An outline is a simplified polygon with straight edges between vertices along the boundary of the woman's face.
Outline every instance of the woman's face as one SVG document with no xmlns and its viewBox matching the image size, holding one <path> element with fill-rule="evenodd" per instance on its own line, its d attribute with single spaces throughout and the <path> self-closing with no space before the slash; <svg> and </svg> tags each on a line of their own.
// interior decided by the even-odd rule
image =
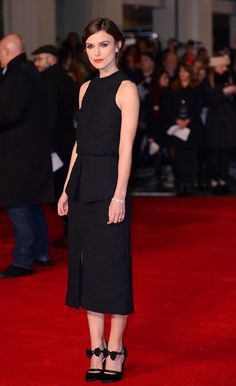
<svg viewBox="0 0 236 386">
<path fill-rule="evenodd" d="M 169 52 L 171 53 L 167 54 L 165 61 L 165 63 L 164 63 L 166 68 L 173 71 L 177 71 L 176 70 L 178 66 L 178 60 L 176 54 Z"/>
<path fill-rule="evenodd" d="M 190 74 L 184 67 L 180 67 L 179 74 L 179 78 L 181 82 L 185 82 L 190 80 Z"/>
<path fill-rule="evenodd" d="M 205 79 L 207 75 L 206 70 L 205 68 L 200 68 L 202 69 L 199 69 L 197 76 L 197 78 L 199 81 L 200 82 L 201 82 Z"/>
<path fill-rule="evenodd" d="M 168 73 L 164 73 L 160 76 L 159 83 L 161 87 L 168 87 L 170 82 L 170 79 L 168 75 L 166 74 Z"/>
<path fill-rule="evenodd" d="M 92 65 L 98 70 L 107 69 L 113 66 L 116 66 L 116 55 L 119 49 L 117 43 L 111 35 L 102 30 L 93 34 L 93 35 L 89 36 L 86 42 L 86 51 L 89 60 Z"/>
<path fill-rule="evenodd" d="M 141 58 L 140 62 L 140 66 L 142 71 L 154 71 L 155 69 L 155 64 L 153 60 L 147 56 L 146 55 L 142 55 Z"/>
<path fill-rule="evenodd" d="M 193 73 L 196 75 L 202 66 L 202 62 L 197 60 L 193 63 L 192 67 L 193 71 Z"/>
</svg>

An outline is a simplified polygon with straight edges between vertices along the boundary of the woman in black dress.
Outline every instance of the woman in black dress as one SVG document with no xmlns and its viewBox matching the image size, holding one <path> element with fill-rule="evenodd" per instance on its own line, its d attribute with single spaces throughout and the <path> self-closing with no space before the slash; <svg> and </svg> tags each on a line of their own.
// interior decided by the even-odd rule
<svg viewBox="0 0 236 386">
<path fill-rule="evenodd" d="M 73 150 L 65 187 L 58 204 L 58 215 L 69 214 L 69 266 L 66 304 L 72 307 L 86 309 L 91 340 L 91 349 L 86 351 L 91 360 L 91 367 L 85 375 L 86 381 L 100 380 L 105 383 L 122 379 L 124 363 L 127 353 L 122 340 L 128 314 L 133 312 L 132 281 L 130 243 L 130 205 L 127 187 L 131 168 L 132 148 L 137 126 L 139 107 L 139 100 L 136 86 L 118 68 L 117 63 L 124 39 L 116 25 L 109 19 L 97 18 L 85 28 L 83 40 L 89 60 L 100 73 L 93 79 L 83 84 L 80 88 L 77 140 Z M 107 348 L 104 336 L 104 314 L 111 314 L 111 326 Z"/>
</svg>

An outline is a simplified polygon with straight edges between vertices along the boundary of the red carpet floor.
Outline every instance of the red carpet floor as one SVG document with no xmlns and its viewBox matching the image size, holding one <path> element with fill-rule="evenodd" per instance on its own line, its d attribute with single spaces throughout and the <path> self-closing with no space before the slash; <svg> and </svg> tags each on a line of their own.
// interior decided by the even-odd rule
<svg viewBox="0 0 236 386">
<path fill-rule="evenodd" d="M 129 352 L 123 385 L 140 386 L 236 386 L 236 198 L 223 198 L 205 197 L 188 199 L 176 198 L 133 198 L 133 249 L 134 283 L 136 313 L 130 318 L 126 338 L 126 342 Z M 88 345 L 88 335 L 85 313 L 69 309 L 63 305 L 66 286 L 66 251 L 51 249 L 54 264 L 50 268 L 38 269 L 37 274 L 30 277 L 0 281 L 0 386 L 76 386 L 84 384 L 83 377 L 88 365 L 83 351 Z M 4 211 L 0 211 L 0 269 L 10 263 L 12 243 L 11 227 Z M 51 241 L 59 236 L 62 229 L 62 222 L 49 207 L 47 211 Z"/>
</svg>

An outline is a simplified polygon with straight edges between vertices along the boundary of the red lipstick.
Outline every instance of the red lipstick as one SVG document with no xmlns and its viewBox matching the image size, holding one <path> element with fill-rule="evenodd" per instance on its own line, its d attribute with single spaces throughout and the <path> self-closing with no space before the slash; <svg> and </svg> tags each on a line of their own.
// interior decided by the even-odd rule
<svg viewBox="0 0 236 386">
<path fill-rule="evenodd" d="M 96 63 L 100 63 L 104 60 L 102 59 L 94 59 L 94 62 Z"/>
</svg>

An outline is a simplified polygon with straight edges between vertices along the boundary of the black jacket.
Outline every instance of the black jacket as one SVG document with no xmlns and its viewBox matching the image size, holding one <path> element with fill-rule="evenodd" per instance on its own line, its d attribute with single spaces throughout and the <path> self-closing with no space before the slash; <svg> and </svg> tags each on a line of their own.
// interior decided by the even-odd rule
<svg viewBox="0 0 236 386">
<path fill-rule="evenodd" d="M 78 103 L 77 100 L 78 94 L 76 86 L 74 82 L 58 64 L 56 64 L 41 73 L 43 79 L 45 100 L 47 104 L 47 115 L 50 122 L 52 133 L 52 150 L 56 151 L 67 168 L 71 155 L 72 148 L 75 142 L 75 132 L 73 123 L 75 110 Z"/>
<path fill-rule="evenodd" d="M 206 131 L 206 145 L 211 148 L 230 148 L 236 146 L 236 115 L 234 102 L 233 97 L 227 96 L 223 93 L 223 89 L 225 86 L 225 76 L 219 76 L 219 75 L 215 77 L 215 87 L 213 88 L 205 81 L 206 92 L 208 99 L 209 108 L 207 120 Z"/>
<path fill-rule="evenodd" d="M 190 85 L 189 87 L 178 89 L 180 90 L 172 90 L 169 97 L 169 104 L 168 102 L 169 113 L 168 113 L 170 121 L 169 122 L 169 126 L 176 124 L 176 120 L 182 117 L 183 111 L 183 107 L 184 105 L 185 115 L 184 117 L 189 119 L 190 123 L 188 126 L 191 131 L 187 141 L 184 142 L 185 146 L 197 147 L 201 144 L 203 135 L 203 125 L 201 119 L 201 113 L 203 105 L 203 91 L 201 86 L 191 87 Z M 183 144 L 181 140 L 177 139 L 173 136 L 170 138 L 175 142 Z"/>
<path fill-rule="evenodd" d="M 159 85 L 155 84 L 151 92 L 147 97 L 147 126 L 148 136 L 152 138 L 160 145 L 165 146 L 167 141 L 166 135 L 166 131 L 168 124 L 168 104 L 169 100 L 170 88 L 168 87 L 160 87 Z"/>
<path fill-rule="evenodd" d="M 48 202 L 53 200 L 53 195 L 52 172 L 50 150 L 50 137 L 48 121 L 45 117 L 45 111 L 42 90 L 41 78 L 33 64 L 27 60 L 25 55 L 21 54 L 10 62 L 4 75 L 1 79 L 0 86 L 0 204 L 12 206 L 15 205 L 24 205 Z"/>
</svg>

